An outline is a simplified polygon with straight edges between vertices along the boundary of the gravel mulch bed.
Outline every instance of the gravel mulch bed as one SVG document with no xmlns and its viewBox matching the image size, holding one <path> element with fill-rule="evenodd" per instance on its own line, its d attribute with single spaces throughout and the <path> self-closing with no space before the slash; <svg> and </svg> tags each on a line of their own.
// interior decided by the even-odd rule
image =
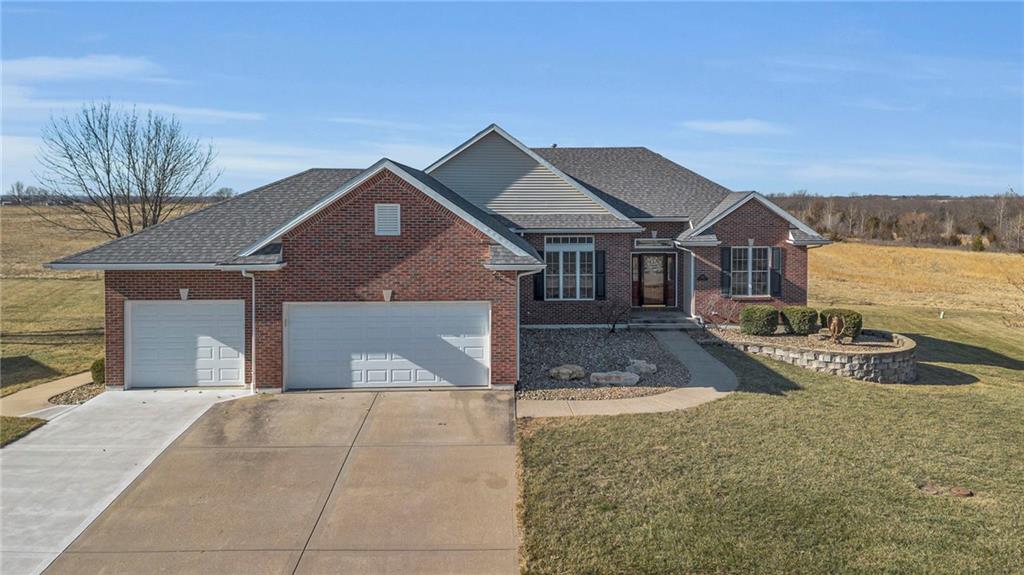
<svg viewBox="0 0 1024 575">
<path fill-rule="evenodd" d="M 48 400 L 51 404 L 58 405 L 75 405 L 83 403 L 105 391 L 105 384 L 88 383 L 52 397 Z"/>
<path fill-rule="evenodd" d="M 821 340 L 817 335 L 803 336 L 799 335 L 779 334 L 768 336 L 759 336 L 744 334 L 737 329 L 731 329 L 709 328 L 706 332 L 692 332 L 693 337 L 700 343 L 707 344 L 717 343 L 719 339 L 734 342 L 758 344 L 769 346 L 777 346 L 794 347 L 819 351 L 830 351 L 850 353 L 874 353 L 891 351 L 901 347 L 890 338 L 874 332 L 864 332 L 853 342 L 836 344 L 827 339 Z"/>
<path fill-rule="evenodd" d="M 531 330 L 523 330 L 521 337 L 521 382 L 516 394 L 519 399 L 567 400 L 578 399 L 614 399 L 658 394 L 686 385 L 689 380 L 689 374 L 685 366 L 660 345 L 651 333 L 643 330 L 621 330 L 612 335 L 606 329 L 569 329 Z M 589 373 L 624 370 L 631 359 L 642 359 L 657 365 L 658 372 L 641 376 L 639 383 L 634 386 L 620 386 L 594 385 L 589 382 Z M 588 376 L 580 380 L 560 381 L 548 377 L 548 370 L 564 364 L 576 364 L 584 368 Z"/>
</svg>

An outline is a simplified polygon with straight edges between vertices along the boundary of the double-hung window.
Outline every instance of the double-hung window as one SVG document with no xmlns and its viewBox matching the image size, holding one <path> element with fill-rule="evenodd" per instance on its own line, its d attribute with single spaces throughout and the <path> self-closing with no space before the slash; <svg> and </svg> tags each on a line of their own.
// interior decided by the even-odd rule
<svg viewBox="0 0 1024 575">
<path fill-rule="evenodd" d="M 770 288 L 770 249 L 766 247 L 744 246 L 742 247 L 733 247 L 731 253 L 731 294 L 735 296 L 768 296 Z"/>
<path fill-rule="evenodd" d="M 545 300 L 587 300 L 594 299 L 594 238 L 590 236 L 545 236 Z"/>
</svg>

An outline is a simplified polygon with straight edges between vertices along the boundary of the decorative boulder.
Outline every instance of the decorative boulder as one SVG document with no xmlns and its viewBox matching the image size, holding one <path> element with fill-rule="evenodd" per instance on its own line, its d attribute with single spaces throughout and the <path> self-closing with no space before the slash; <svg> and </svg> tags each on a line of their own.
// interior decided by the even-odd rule
<svg viewBox="0 0 1024 575">
<path fill-rule="evenodd" d="M 643 360 L 632 359 L 625 369 L 625 371 L 640 375 L 651 374 L 657 372 L 657 365 Z"/>
<path fill-rule="evenodd" d="M 581 366 L 572 364 L 566 364 L 550 369 L 548 373 L 549 377 L 558 380 L 570 380 L 583 379 L 585 376 L 585 371 Z"/>
<path fill-rule="evenodd" d="M 593 384 L 601 385 L 624 386 L 631 386 L 635 385 L 639 382 L 640 378 L 639 374 L 622 371 L 612 371 L 610 372 L 599 372 L 591 373 L 589 381 Z"/>
</svg>

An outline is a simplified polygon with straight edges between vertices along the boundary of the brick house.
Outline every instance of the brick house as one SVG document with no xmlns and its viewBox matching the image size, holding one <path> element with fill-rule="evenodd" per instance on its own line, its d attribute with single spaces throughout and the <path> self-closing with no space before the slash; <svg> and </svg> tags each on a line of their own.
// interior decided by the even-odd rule
<svg viewBox="0 0 1024 575">
<path fill-rule="evenodd" d="M 808 249 L 828 242 L 757 192 L 733 192 L 644 148 L 529 148 L 493 124 L 422 171 L 385 159 L 366 169 L 310 169 L 193 213 L 48 264 L 54 269 L 100 269 L 105 277 L 107 385 L 130 388 L 249 385 L 261 391 L 338 388 L 480 387 L 514 385 L 518 377 L 518 332 L 525 327 L 579 327 L 631 321 L 641 310 L 688 318 L 720 317 L 724 302 L 805 303 Z"/>
</svg>

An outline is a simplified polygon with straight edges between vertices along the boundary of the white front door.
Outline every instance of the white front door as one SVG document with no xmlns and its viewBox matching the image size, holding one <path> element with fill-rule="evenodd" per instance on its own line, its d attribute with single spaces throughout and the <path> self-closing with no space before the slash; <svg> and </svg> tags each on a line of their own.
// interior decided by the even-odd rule
<svg viewBox="0 0 1024 575">
<path fill-rule="evenodd" d="M 210 301 L 194 300 L 190 301 L 126 301 L 126 334 L 125 383 L 128 388 L 186 387 L 195 386 L 244 386 L 245 358 L 244 301 Z"/>
<path fill-rule="evenodd" d="M 393 302 L 385 303 L 285 303 L 286 336 L 285 385 L 287 389 L 488 386 L 490 371 L 490 310 L 487 302 Z"/>
</svg>

